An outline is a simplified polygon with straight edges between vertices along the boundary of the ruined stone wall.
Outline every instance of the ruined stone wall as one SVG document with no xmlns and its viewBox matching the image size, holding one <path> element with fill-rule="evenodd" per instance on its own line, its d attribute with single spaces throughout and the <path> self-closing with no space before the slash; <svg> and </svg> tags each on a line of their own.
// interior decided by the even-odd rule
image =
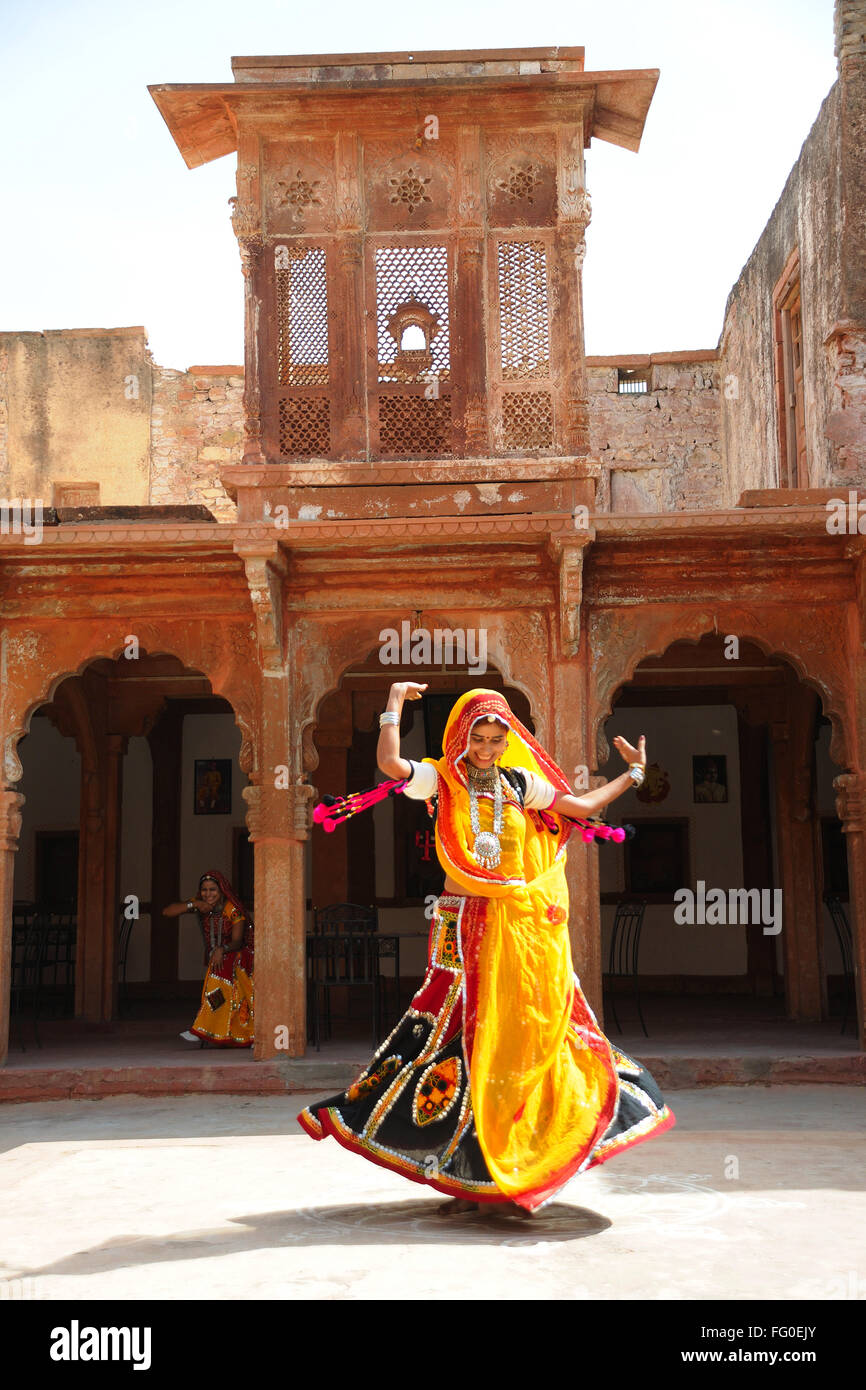
<svg viewBox="0 0 866 1390">
<path fill-rule="evenodd" d="M 828 423 L 838 403 L 834 398 L 838 368 L 836 354 L 825 342 L 841 315 L 842 257 L 840 235 L 844 204 L 840 160 L 840 88 L 837 82 L 825 100 L 762 235 L 728 297 L 720 343 L 722 359 L 722 437 L 724 456 L 724 504 L 734 506 L 743 490 L 780 487 L 781 468 L 774 360 L 773 293 L 794 248 L 799 248 L 803 327 L 804 399 L 808 485 L 825 488 L 843 480 L 847 467 L 827 433 Z"/>
<path fill-rule="evenodd" d="M 223 464 L 241 461 L 243 439 L 243 368 L 236 366 L 190 367 L 186 372 L 153 364 L 153 392 L 150 501 L 152 505 L 202 503 L 221 521 L 233 521 L 237 510 L 220 482 L 219 471 Z"/>
<path fill-rule="evenodd" d="M 57 486 L 91 484 L 89 495 L 103 505 L 144 505 L 149 501 L 151 374 L 144 327 L 102 329 L 76 329 L 0 333 L 0 494 L 6 498 L 40 499 L 46 507 L 54 504 Z"/>
<path fill-rule="evenodd" d="M 596 506 L 599 511 L 634 512 L 702 510 L 720 507 L 723 492 L 720 435 L 720 395 L 719 364 L 715 350 L 637 356 L 587 358 L 591 456 L 600 460 L 604 468 Z M 647 394 L 618 394 L 618 368 L 634 369 L 647 377 Z"/>
</svg>

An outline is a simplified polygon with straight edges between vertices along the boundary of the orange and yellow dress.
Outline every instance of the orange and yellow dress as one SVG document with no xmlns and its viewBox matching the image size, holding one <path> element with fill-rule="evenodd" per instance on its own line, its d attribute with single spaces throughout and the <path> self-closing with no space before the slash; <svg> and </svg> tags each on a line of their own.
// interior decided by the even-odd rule
<svg viewBox="0 0 866 1390">
<path fill-rule="evenodd" d="M 254 1040 L 253 932 L 252 925 L 240 907 L 226 898 L 221 906 L 211 913 L 199 913 L 205 941 L 205 961 L 207 968 L 202 991 L 200 1009 L 189 1031 L 204 1041 L 227 1047 L 250 1047 Z M 217 968 L 210 959 L 217 944 L 227 949 L 237 923 L 244 923 L 243 945 L 239 951 L 226 950 L 221 965 Z"/>
<path fill-rule="evenodd" d="M 574 825 L 549 811 L 539 815 L 539 788 L 547 785 L 550 803 L 558 792 L 570 791 L 567 779 L 496 691 L 474 690 L 459 698 L 446 725 L 442 759 L 432 760 L 438 801 L 436 844 L 440 865 L 465 894 L 438 897 L 431 927 L 427 973 L 408 1010 L 361 1075 L 345 1092 L 302 1110 L 298 1122 L 316 1140 L 331 1135 L 350 1150 L 439 1191 L 478 1202 L 513 1202 L 531 1211 L 549 1201 L 571 1177 L 674 1125 L 674 1119 L 649 1072 L 607 1041 L 583 995 L 572 968 L 565 873 L 566 844 Z M 485 868 L 475 856 L 466 757 L 472 725 L 491 716 L 510 727 L 509 745 L 498 766 L 520 774 L 504 781 L 499 864 Z M 477 804 L 481 831 L 494 828 L 493 795 L 478 795 Z"/>
</svg>

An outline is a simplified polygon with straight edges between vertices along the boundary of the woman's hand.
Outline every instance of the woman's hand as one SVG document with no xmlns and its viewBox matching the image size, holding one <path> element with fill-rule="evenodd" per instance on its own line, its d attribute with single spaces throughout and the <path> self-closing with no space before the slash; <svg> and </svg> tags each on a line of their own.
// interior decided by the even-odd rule
<svg viewBox="0 0 866 1390">
<path fill-rule="evenodd" d="M 401 705 L 406 700 L 417 700 L 421 698 L 424 691 L 428 688 L 427 683 L 420 684 L 415 682 L 408 681 L 404 682 L 396 682 L 391 685 L 389 695 L 394 697 Z"/>
<path fill-rule="evenodd" d="M 613 740 L 614 745 L 629 765 L 636 763 L 642 767 L 646 768 L 646 742 L 645 735 L 640 735 L 638 748 L 634 748 L 623 736 L 616 736 Z"/>
<path fill-rule="evenodd" d="M 224 949 L 221 945 L 215 948 L 211 958 L 211 965 L 216 969 L 222 968 L 224 957 Z"/>
</svg>

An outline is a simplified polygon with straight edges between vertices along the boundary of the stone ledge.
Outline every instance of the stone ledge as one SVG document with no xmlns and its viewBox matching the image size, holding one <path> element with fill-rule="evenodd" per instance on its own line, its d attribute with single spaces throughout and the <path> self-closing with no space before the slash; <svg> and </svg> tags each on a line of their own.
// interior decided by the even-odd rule
<svg viewBox="0 0 866 1390">
<path fill-rule="evenodd" d="M 146 1096 L 203 1094 L 278 1095 L 300 1092 L 336 1093 L 353 1079 L 359 1069 L 357 1060 L 308 1058 L 237 1062 L 232 1064 L 120 1067 L 39 1068 L 7 1067 L 0 1070 L 0 1104 L 128 1095 Z M 866 1052 L 834 1055 L 777 1055 L 680 1057 L 642 1054 L 636 1059 L 649 1069 L 664 1093 L 677 1090 L 734 1085 L 846 1085 L 866 1083 Z"/>
</svg>

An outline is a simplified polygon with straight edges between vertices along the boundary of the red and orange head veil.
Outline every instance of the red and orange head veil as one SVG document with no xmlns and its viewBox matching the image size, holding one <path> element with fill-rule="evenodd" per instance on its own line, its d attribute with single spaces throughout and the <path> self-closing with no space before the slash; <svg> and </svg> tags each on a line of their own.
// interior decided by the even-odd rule
<svg viewBox="0 0 866 1390">
<path fill-rule="evenodd" d="M 424 760 L 433 763 L 439 774 L 439 808 L 436 831 L 440 861 L 451 876 L 469 892 L 500 897 L 543 872 L 563 849 L 572 826 L 557 816 L 553 818 L 559 834 L 552 837 L 527 817 L 522 864 L 506 858 L 495 870 L 482 867 L 470 850 L 475 840 L 470 821 L 465 758 L 472 729 L 477 723 L 494 720 L 507 726 L 509 733 L 508 745 L 498 762 L 501 767 L 534 773 L 553 785 L 560 792 L 568 793 L 571 788 L 563 772 L 516 716 L 502 693 L 485 689 L 473 689 L 460 696 L 449 715 L 443 739 L 443 758 Z"/>
</svg>

